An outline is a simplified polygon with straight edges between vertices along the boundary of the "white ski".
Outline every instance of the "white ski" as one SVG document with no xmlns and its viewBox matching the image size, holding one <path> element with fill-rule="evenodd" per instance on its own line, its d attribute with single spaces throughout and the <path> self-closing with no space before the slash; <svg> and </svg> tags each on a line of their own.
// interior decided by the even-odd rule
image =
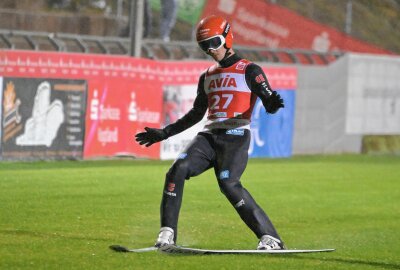
<svg viewBox="0 0 400 270">
<path fill-rule="evenodd" d="M 284 254 L 305 253 L 328 252 L 334 251 L 336 249 L 296 249 L 274 250 L 214 250 L 202 249 L 182 247 L 172 245 L 169 245 L 159 248 L 160 252 L 171 254 L 181 254 L 200 255 L 223 254 Z"/>
<path fill-rule="evenodd" d="M 146 252 L 155 251 L 159 248 L 152 246 L 154 247 L 150 247 L 135 249 L 130 249 L 126 247 L 119 245 L 111 245 L 109 248 L 115 251 L 120 252 L 133 252 L 137 253 Z"/>
</svg>

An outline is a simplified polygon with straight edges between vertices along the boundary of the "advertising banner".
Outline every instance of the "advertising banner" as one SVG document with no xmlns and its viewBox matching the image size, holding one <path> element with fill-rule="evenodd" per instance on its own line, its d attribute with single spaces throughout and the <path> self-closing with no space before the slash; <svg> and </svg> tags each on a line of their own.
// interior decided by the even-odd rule
<svg viewBox="0 0 400 270">
<path fill-rule="evenodd" d="M 104 69 L 98 77 L 89 79 L 88 107 L 86 117 L 86 133 L 84 158 L 93 158 L 115 156 L 132 156 L 140 158 L 148 158 L 159 159 L 163 152 L 161 148 L 171 148 L 160 144 L 155 144 L 151 147 L 145 147 L 138 144 L 133 136 L 139 132 L 143 132 L 145 127 L 161 128 L 164 124 L 163 103 L 163 89 L 167 89 L 170 84 L 176 86 L 197 83 L 198 76 L 205 67 L 206 62 L 160 62 L 142 59 L 136 59 L 132 58 L 125 62 L 111 65 L 106 57 L 103 61 Z"/>
<path fill-rule="evenodd" d="M 196 95 L 198 79 L 201 73 L 212 64 L 208 61 L 157 61 L 119 56 L 21 51 L 8 51 L 0 55 L 0 71 L 3 76 L 2 99 L 1 151 L 3 159 L 52 158 L 97 158 L 119 156 L 133 156 L 138 158 L 167 159 L 174 159 L 194 136 L 204 127 L 203 121 L 188 130 L 152 147 L 140 146 L 135 140 L 134 135 L 148 127 L 159 128 L 175 121 L 189 111 Z M 265 67 L 264 70 L 272 87 L 280 92 L 285 101 L 286 108 L 273 115 L 266 115 L 261 105 L 254 111 L 252 127 L 253 139 L 250 151 L 251 156 L 283 157 L 290 155 L 293 123 L 294 99 L 297 80 L 297 68 Z"/>
<path fill-rule="evenodd" d="M 280 109 L 276 114 L 268 114 L 258 98 L 253 111 L 251 126 L 251 132 L 252 136 L 249 149 L 249 153 L 250 157 L 264 157 L 279 158 L 290 157 L 292 154 L 292 147 L 294 123 L 295 111 L 295 94 L 297 87 L 297 69 L 290 67 L 274 68 L 262 67 L 272 88 L 278 92 L 284 101 L 285 107 Z"/>
<path fill-rule="evenodd" d="M 89 88 L 88 107 L 86 119 L 87 126 L 85 150 L 85 157 L 129 156 L 159 158 L 159 143 L 149 148 L 143 147 L 136 143 L 134 136 L 137 132 L 142 132 L 146 126 L 159 128 L 161 121 L 162 94 L 160 87 L 157 83 L 140 83 L 136 80 L 127 80 L 107 79 L 90 81 Z"/>
<path fill-rule="evenodd" d="M 177 120 L 183 116 L 193 107 L 193 103 L 197 92 L 197 84 L 190 85 L 166 85 L 163 89 L 163 108 L 164 122 L 163 126 L 166 126 L 177 121 Z M 161 143 L 160 159 L 175 159 L 184 149 L 195 136 L 198 132 L 202 130 L 206 121 L 206 116 L 199 123 L 181 133 L 169 138 Z"/>
<path fill-rule="evenodd" d="M 84 138 L 84 119 L 86 104 L 86 80 L 69 80 L 37 78 L 13 78 L 5 77 L 2 94 L 3 99 L 2 116 L 2 122 L 1 150 L 3 159 L 51 159 L 74 158 L 82 158 Z"/>
<path fill-rule="evenodd" d="M 30 80 L 49 81 L 51 85 L 53 80 L 64 79 L 63 84 L 72 83 L 81 80 L 85 81 L 86 88 L 82 117 L 83 128 L 80 135 L 86 139 L 83 150 L 84 158 L 110 157 L 120 155 L 128 155 L 139 157 L 159 158 L 159 144 L 149 148 L 138 145 L 134 139 L 134 134 L 144 130 L 144 126 L 160 127 L 162 100 L 161 81 L 170 81 L 183 74 L 186 78 L 177 78 L 182 82 L 193 79 L 187 72 L 182 72 L 175 69 L 165 70 L 162 63 L 145 59 L 138 59 L 122 56 L 99 55 L 66 53 L 21 51 L 13 50 L 0 52 L 0 73 L 7 77 L 18 80 Z M 65 137 L 72 138 L 68 131 L 61 126 L 57 132 Z M 28 156 L 14 151 L 13 155 L 22 159 Z M 2 155 L 11 156 L 8 144 Z M 14 107 L 18 107 L 22 99 L 16 99 Z M 10 137 L 11 133 L 8 126 L 6 137 Z M 195 68 L 198 74 L 202 69 Z M 23 125 L 15 127 L 23 129 Z M 9 145 L 15 141 L 8 141 Z M 49 157 L 42 155 L 44 159 Z M 18 132 L 13 129 L 13 133 Z"/>
<path fill-rule="evenodd" d="M 222 16 L 226 18 L 231 22 L 236 44 L 244 45 L 259 46 L 270 48 L 286 48 L 314 50 L 322 53 L 330 51 L 346 51 L 370 53 L 383 54 L 393 54 L 388 51 L 362 41 L 356 39 L 331 27 L 315 22 L 277 4 L 273 4 L 267 1 L 259 0 L 208 0 L 203 10 L 202 17 L 213 14 Z"/>
<path fill-rule="evenodd" d="M 284 100 L 285 108 L 280 109 L 276 114 L 267 114 L 260 99 L 257 100 L 252 116 L 251 129 L 251 140 L 249 150 L 249 157 L 264 157 L 279 158 L 290 157 L 292 154 L 292 144 L 294 123 L 295 101 L 295 93 L 294 89 L 288 89 L 284 90 L 278 90 L 278 92 Z"/>
</svg>

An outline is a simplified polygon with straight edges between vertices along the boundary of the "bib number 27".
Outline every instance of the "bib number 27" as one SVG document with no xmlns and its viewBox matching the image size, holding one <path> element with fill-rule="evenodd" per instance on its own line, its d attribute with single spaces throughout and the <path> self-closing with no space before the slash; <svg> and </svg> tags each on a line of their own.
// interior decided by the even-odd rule
<svg viewBox="0 0 400 270">
<path fill-rule="evenodd" d="M 220 95 L 216 94 L 211 96 L 211 103 L 212 101 L 210 108 L 211 110 L 226 109 L 227 109 L 232 101 L 233 97 L 233 94 L 224 94 Z"/>
</svg>

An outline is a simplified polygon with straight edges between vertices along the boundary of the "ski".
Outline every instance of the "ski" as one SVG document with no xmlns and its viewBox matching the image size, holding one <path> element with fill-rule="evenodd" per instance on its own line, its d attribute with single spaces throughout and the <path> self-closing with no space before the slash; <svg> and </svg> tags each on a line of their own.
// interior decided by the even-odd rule
<svg viewBox="0 0 400 270">
<path fill-rule="evenodd" d="M 334 249 L 295 249 L 273 250 L 216 250 L 202 249 L 194 248 L 182 247 L 171 245 L 167 245 L 159 249 L 160 252 L 170 254 L 176 254 L 197 255 L 201 255 L 224 254 L 287 254 L 306 253 L 329 252 L 336 250 Z"/>
<path fill-rule="evenodd" d="M 152 246 L 154 247 L 150 247 L 135 249 L 130 249 L 126 247 L 119 245 L 113 245 L 109 246 L 109 248 L 117 252 L 133 252 L 137 253 L 146 252 L 155 251 L 159 248 Z"/>
</svg>

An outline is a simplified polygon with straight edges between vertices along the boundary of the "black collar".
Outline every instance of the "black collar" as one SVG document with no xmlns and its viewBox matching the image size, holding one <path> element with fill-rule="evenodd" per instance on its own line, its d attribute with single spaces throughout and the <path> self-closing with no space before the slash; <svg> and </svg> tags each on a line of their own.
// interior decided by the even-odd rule
<svg viewBox="0 0 400 270">
<path fill-rule="evenodd" d="M 220 67 L 225 68 L 231 66 L 236 63 L 240 60 L 243 59 L 235 53 L 235 54 L 232 55 L 226 58 L 225 58 L 219 62 Z"/>
</svg>

